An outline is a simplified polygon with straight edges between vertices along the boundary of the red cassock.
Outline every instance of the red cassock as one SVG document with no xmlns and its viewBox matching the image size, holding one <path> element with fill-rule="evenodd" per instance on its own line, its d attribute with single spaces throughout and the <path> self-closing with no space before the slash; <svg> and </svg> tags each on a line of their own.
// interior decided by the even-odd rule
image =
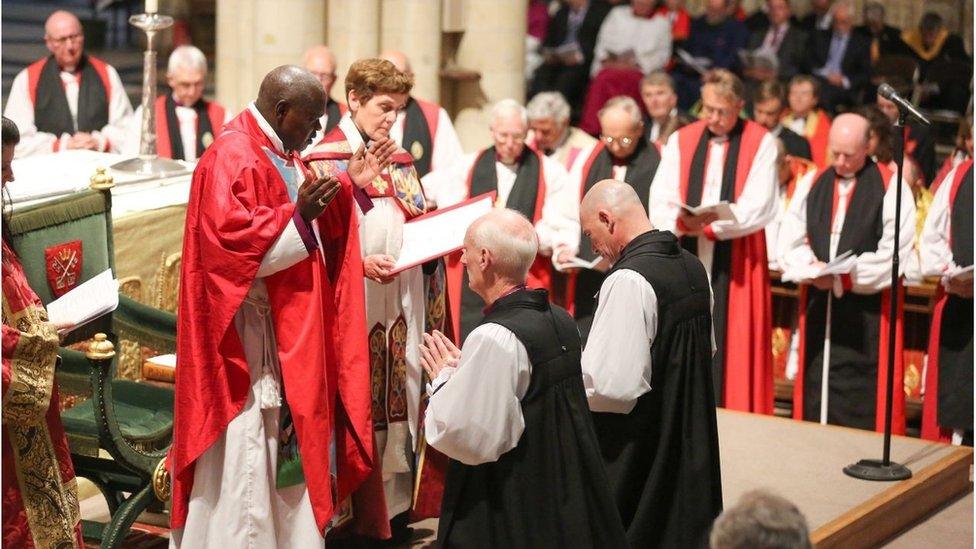
<svg viewBox="0 0 976 549">
<path fill-rule="evenodd" d="M 170 95 L 158 96 L 154 104 L 157 129 L 157 137 L 156 146 L 158 155 L 167 158 L 174 158 L 174 148 L 178 147 L 182 148 L 182 143 L 176 146 L 174 144 L 176 139 L 182 140 L 175 113 L 171 114 L 171 109 L 176 108 Z M 198 148 L 206 148 L 220 132 L 223 127 L 225 118 L 225 109 L 215 101 L 205 101 L 201 99 L 193 108 L 198 111 L 198 115 L 195 133 L 197 138 Z M 206 114 L 206 119 L 202 125 L 203 118 L 199 116 L 202 112 Z M 175 123 L 176 127 L 171 130 L 170 123 Z M 182 151 L 181 158 L 185 158 L 186 151 Z"/>
<path fill-rule="evenodd" d="M 729 409 L 769 414 L 773 412 L 773 378 L 771 344 L 771 295 L 764 230 L 759 230 L 751 234 L 725 242 L 716 241 L 716 251 L 721 244 L 731 246 L 727 265 L 713 264 L 712 283 L 715 301 L 713 324 L 719 346 L 716 355 L 723 363 L 716 368 L 716 389 L 719 403 Z M 671 137 L 679 139 L 680 161 L 680 197 L 685 204 L 699 204 L 701 192 L 691 201 L 689 181 L 693 172 L 704 178 L 705 154 L 695 154 L 705 137 L 706 121 L 699 121 L 682 128 Z M 743 190 L 754 159 L 766 130 L 754 122 L 744 120 L 740 137 L 732 137 L 739 142 L 734 184 L 729 197 L 722 196 L 723 200 L 736 201 Z M 716 238 L 707 226 L 701 238 Z M 715 273 L 728 273 L 720 277 Z"/>
<path fill-rule="evenodd" d="M 266 152 L 275 149 L 247 110 L 230 122 L 198 164 L 192 179 L 184 240 L 179 306 L 174 435 L 168 463 L 173 481 L 172 528 L 185 525 L 196 460 L 220 437 L 231 420 L 243 409 L 251 385 L 242 342 L 231 321 L 253 283 L 261 261 L 288 223 L 292 223 L 295 207 L 278 172 Z M 357 219 L 350 178 L 342 173 L 340 193 L 316 221 L 324 247 L 298 263 L 263 279 L 268 291 L 278 355 L 286 397 L 293 416 L 309 496 L 318 528 L 323 531 L 340 503 L 362 483 L 374 466 L 370 406 L 369 363 L 366 343 L 363 274 L 359 248 Z M 334 439 L 337 481 L 331 479 L 330 442 Z"/>
</svg>

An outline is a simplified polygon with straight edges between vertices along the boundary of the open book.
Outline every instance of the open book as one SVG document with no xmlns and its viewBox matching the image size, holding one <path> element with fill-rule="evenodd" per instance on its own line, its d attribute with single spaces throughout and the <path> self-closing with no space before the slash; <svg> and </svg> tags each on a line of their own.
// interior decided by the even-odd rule
<svg viewBox="0 0 976 549">
<path fill-rule="evenodd" d="M 718 217 L 717 221 L 736 221 L 737 219 L 730 206 L 730 202 L 722 201 L 717 203 L 708 205 L 694 207 L 683 203 L 676 204 L 688 214 L 698 216 L 708 213 L 715 213 Z"/>
<path fill-rule="evenodd" d="M 110 268 L 106 270 L 78 286 L 47 305 L 48 318 L 53 324 L 70 326 L 62 332 L 70 331 L 115 310 L 118 305 L 118 282 L 114 277 Z"/>
<path fill-rule="evenodd" d="M 822 267 L 812 265 L 804 269 L 798 269 L 784 273 L 782 280 L 785 282 L 797 282 L 815 279 L 823 276 L 849 274 L 853 269 L 856 263 L 856 257 L 850 249 L 838 256 Z"/>
<path fill-rule="evenodd" d="M 404 224 L 401 248 L 394 267 L 389 274 L 395 274 L 434 259 L 444 256 L 461 249 L 466 231 L 475 220 L 492 210 L 496 193 L 489 192 L 449 207 L 436 210 L 432 212 L 412 219 Z"/>
</svg>

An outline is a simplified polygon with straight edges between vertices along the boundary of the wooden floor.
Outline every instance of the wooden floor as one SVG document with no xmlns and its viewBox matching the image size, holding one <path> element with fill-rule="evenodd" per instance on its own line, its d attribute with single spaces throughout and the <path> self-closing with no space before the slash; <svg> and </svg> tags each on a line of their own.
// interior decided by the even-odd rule
<svg viewBox="0 0 976 549">
<path fill-rule="evenodd" d="M 906 481 L 890 483 L 862 481 L 846 476 L 842 468 L 863 458 L 881 457 L 882 437 L 876 433 L 722 410 L 718 413 L 724 502 L 726 507 L 733 505 L 745 492 L 759 488 L 769 489 L 794 502 L 807 518 L 812 538 L 818 547 L 877 547 L 886 543 L 898 548 L 937 546 L 941 549 L 973 547 L 972 449 L 948 446 L 906 437 L 893 437 L 892 459 L 909 467 L 914 477 Z M 436 536 L 436 519 L 415 523 L 413 541 L 403 547 L 432 547 Z M 99 495 L 82 501 L 82 517 L 105 520 L 108 511 Z M 166 536 L 165 531 L 145 526 L 146 533 Z M 144 543 L 140 547 L 160 547 Z"/>
</svg>

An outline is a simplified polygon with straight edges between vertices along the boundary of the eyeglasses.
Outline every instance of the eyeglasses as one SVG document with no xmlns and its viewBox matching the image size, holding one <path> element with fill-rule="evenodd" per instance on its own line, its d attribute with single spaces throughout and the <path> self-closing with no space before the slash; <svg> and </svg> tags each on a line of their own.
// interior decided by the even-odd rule
<svg viewBox="0 0 976 549">
<path fill-rule="evenodd" d="M 630 137 L 622 137 L 602 136 L 602 139 L 605 144 L 609 146 L 614 144 L 615 142 L 619 142 L 622 146 L 627 147 L 634 143 L 635 139 Z"/>
<path fill-rule="evenodd" d="M 83 39 L 84 34 L 80 33 L 76 33 L 58 38 L 48 37 L 47 39 L 53 43 L 57 45 L 62 46 L 70 42 L 77 42 Z"/>
</svg>

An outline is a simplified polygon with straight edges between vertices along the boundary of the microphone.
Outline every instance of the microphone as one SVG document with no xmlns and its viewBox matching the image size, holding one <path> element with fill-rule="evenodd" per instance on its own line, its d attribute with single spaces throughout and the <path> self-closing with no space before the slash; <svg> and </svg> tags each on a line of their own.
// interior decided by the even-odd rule
<svg viewBox="0 0 976 549">
<path fill-rule="evenodd" d="M 914 118 L 926 126 L 931 125 L 931 123 L 911 102 L 901 96 L 888 83 L 884 83 L 879 86 L 877 93 L 882 97 L 896 104 L 902 114 L 908 115 Z"/>
</svg>

